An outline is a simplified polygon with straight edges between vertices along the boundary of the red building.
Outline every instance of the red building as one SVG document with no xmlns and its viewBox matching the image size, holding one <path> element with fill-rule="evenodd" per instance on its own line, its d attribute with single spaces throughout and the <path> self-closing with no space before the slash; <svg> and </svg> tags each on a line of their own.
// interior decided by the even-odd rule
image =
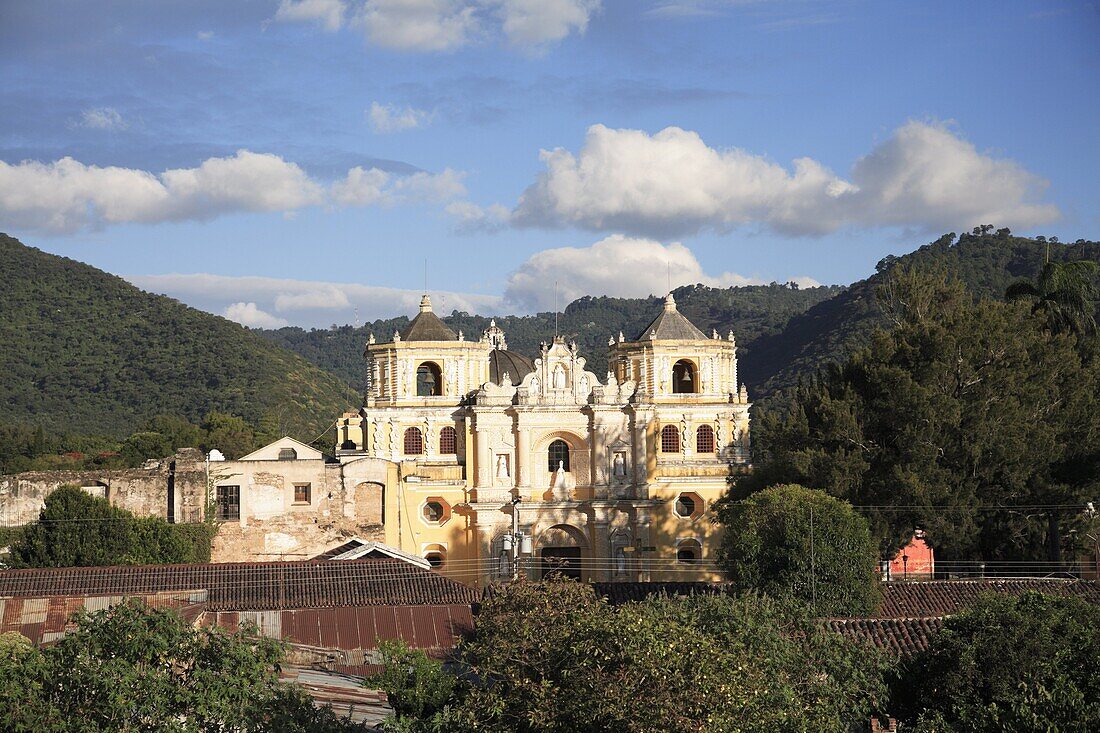
<svg viewBox="0 0 1100 733">
<path fill-rule="evenodd" d="M 934 549 L 927 543 L 923 530 L 917 529 L 909 543 L 899 550 L 895 557 L 889 562 L 887 579 L 895 580 L 904 579 L 932 579 L 935 569 Z"/>
</svg>

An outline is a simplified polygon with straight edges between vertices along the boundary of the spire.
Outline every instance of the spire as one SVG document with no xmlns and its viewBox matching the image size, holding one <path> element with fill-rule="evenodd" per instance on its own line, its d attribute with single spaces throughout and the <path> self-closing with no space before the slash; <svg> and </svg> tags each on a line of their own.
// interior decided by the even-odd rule
<svg viewBox="0 0 1100 733">
<path fill-rule="evenodd" d="M 424 294 L 421 300 L 420 304 L 419 309 L 421 313 L 428 313 L 432 312 L 432 306 L 430 297 L 428 294 Z"/>
</svg>

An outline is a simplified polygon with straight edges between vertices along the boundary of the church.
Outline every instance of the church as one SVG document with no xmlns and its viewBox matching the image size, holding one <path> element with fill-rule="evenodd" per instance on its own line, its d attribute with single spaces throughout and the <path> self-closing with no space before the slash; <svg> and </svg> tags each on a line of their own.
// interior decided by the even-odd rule
<svg viewBox="0 0 1100 733">
<path fill-rule="evenodd" d="M 746 468 L 749 452 L 749 403 L 746 388 L 738 383 L 735 335 L 704 334 L 679 311 L 671 292 L 649 326 L 629 339 L 621 333 L 609 339 L 609 372 L 602 378 L 589 370 L 576 345 L 556 336 L 531 357 L 509 350 L 505 333 L 493 323 L 475 341 L 451 330 L 434 312 L 426 294 L 412 323 L 385 343 L 371 337 L 365 351 L 369 382 L 362 410 L 339 420 L 336 457 L 348 470 L 361 462 L 385 462 L 394 468 L 380 489 L 385 542 L 427 560 L 458 579 L 481 584 L 523 573 L 536 578 L 554 570 L 587 580 L 701 580 L 713 578 L 717 531 L 709 509 L 726 490 L 730 476 Z"/>
<path fill-rule="evenodd" d="M 218 521 L 210 557 L 215 562 L 261 562 L 382 553 L 434 568 L 458 581 L 480 586 L 525 575 L 537 579 L 553 571 L 590 581 L 680 581 L 717 579 L 714 560 L 718 537 L 711 507 L 726 491 L 730 477 L 749 468 L 749 404 L 746 388 L 739 384 L 734 333 L 705 335 L 681 313 L 670 293 L 648 326 L 638 334 L 610 336 L 607 374 L 593 374 L 575 345 L 556 335 L 531 356 L 509 350 L 506 335 L 494 322 L 474 340 L 452 330 L 434 312 L 427 294 L 410 325 L 383 342 L 371 335 L 364 354 L 368 379 L 362 407 L 337 419 L 334 451 L 323 451 L 286 437 L 233 461 L 190 448 L 144 467 L 110 472 L 42 472 L 0 477 L 1 523 L 15 525 L 35 520 L 46 496 L 64 483 L 76 484 L 122 508 L 176 522 Z"/>
</svg>

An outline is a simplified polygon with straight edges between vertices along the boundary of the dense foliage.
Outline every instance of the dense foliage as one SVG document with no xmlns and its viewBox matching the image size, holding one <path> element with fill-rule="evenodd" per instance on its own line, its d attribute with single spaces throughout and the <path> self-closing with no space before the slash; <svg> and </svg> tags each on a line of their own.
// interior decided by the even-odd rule
<svg viewBox="0 0 1100 733">
<path fill-rule="evenodd" d="M 123 436 L 157 414 L 174 414 L 196 422 L 214 410 L 239 415 L 255 426 L 265 419 L 274 423 L 277 432 L 309 440 L 346 407 L 349 391 L 338 379 L 233 322 L 185 306 L 170 298 L 146 293 L 119 278 L 78 262 L 40 252 L 0 233 L 0 344 L 0 423 L 41 425 L 50 430 Z"/>
<path fill-rule="evenodd" d="M 106 499 L 92 496 L 79 487 L 63 486 L 48 495 L 37 522 L 24 526 L 10 549 L 8 563 L 14 567 L 64 567 L 209 562 L 212 539 L 217 526 L 212 523 L 190 524 L 172 524 L 158 517 L 137 517 L 129 511 L 112 506 Z"/>
<path fill-rule="evenodd" d="M 1056 554 L 1081 519 L 1080 510 L 1100 489 L 1100 367 L 1095 344 L 1055 332 L 1025 304 L 974 298 L 960 283 L 942 274 L 922 274 L 905 267 L 896 267 L 880 288 L 881 305 L 894 327 L 875 332 L 868 347 L 785 395 L 785 408 L 761 413 L 754 425 L 754 472 L 738 481 L 733 492 L 737 498 L 777 483 L 801 483 L 847 500 L 867 515 L 887 557 L 920 526 L 936 549 L 951 558 L 1033 559 Z"/>
<path fill-rule="evenodd" d="M 286 733 L 347 733 L 365 730 L 335 716 L 330 709 L 317 709 L 302 689 L 278 681 L 277 667 L 286 652 L 279 641 L 253 636 L 247 631 L 230 634 L 218 628 L 193 628 L 172 611 L 151 609 L 132 599 L 110 609 L 92 614 L 81 611 L 75 618 L 78 627 L 54 645 L 38 650 L 14 633 L 0 638 L 0 729 L 15 732 L 91 733 L 95 731 L 144 731 Z"/>
<path fill-rule="evenodd" d="M 612 730 L 632 732 L 727 731 L 759 732 L 844 730 L 851 722 L 864 721 L 884 698 L 883 659 L 873 649 L 856 646 L 817 627 L 800 607 L 759 596 L 699 596 L 687 598 L 657 598 L 613 608 L 597 597 L 590 586 L 566 579 L 539 584 L 513 583 L 483 603 L 475 631 L 461 645 L 457 656 L 466 674 L 441 684 L 442 670 L 421 664 L 409 675 L 410 653 L 393 655 L 388 661 L 398 668 L 368 684 L 382 684 L 399 714 L 390 730 L 408 731 L 591 732 Z"/>
<path fill-rule="evenodd" d="M 847 503 L 822 492 L 795 485 L 779 485 L 756 493 L 742 500 L 722 502 L 717 518 L 725 526 L 718 560 L 735 586 L 743 591 L 756 590 L 778 597 L 791 596 L 808 605 L 814 614 L 820 616 L 858 616 L 875 612 L 880 599 L 880 584 L 877 567 L 878 550 L 866 520 Z"/>
<path fill-rule="evenodd" d="M 903 664 L 895 686 L 891 711 L 915 733 L 1082 732 L 1100 730 L 1100 608 L 1080 599 L 1029 594 L 1016 598 L 992 594 L 969 609 L 947 620 L 945 629 L 933 637 L 929 648 Z"/>
</svg>

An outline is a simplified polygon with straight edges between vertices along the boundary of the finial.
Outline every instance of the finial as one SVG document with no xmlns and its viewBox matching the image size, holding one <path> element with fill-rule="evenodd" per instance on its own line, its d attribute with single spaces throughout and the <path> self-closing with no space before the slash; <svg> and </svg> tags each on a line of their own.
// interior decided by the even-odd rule
<svg viewBox="0 0 1100 733">
<path fill-rule="evenodd" d="M 615 338 L 612 336 L 613 337 L 609 337 L 608 345 L 612 347 L 615 343 Z"/>
<path fill-rule="evenodd" d="M 400 332 L 399 331 L 395 329 L 393 338 L 393 342 L 396 343 L 400 342 L 401 340 Z"/>
<path fill-rule="evenodd" d="M 712 339 L 715 340 L 719 340 L 719 335 L 716 329 L 712 329 Z"/>
<path fill-rule="evenodd" d="M 676 311 L 676 304 L 674 296 L 671 290 L 667 295 L 664 301 L 664 307 L 665 311 Z"/>
<path fill-rule="evenodd" d="M 728 339 L 730 342 L 734 342 L 735 340 L 734 334 L 732 330 L 733 329 L 731 329 L 728 334 Z"/>
<path fill-rule="evenodd" d="M 464 335 L 462 330 L 460 329 L 458 332 L 458 341 L 463 342 L 464 340 Z"/>
<path fill-rule="evenodd" d="M 419 309 L 421 313 L 432 312 L 432 306 L 430 297 L 428 294 L 424 294 L 421 300 Z"/>
<path fill-rule="evenodd" d="M 623 343 L 625 339 L 623 333 L 620 329 L 618 336 L 618 342 Z"/>
<path fill-rule="evenodd" d="M 372 331 L 369 335 L 368 340 L 368 344 L 375 344 L 376 340 L 375 336 Z"/>
</svg>

